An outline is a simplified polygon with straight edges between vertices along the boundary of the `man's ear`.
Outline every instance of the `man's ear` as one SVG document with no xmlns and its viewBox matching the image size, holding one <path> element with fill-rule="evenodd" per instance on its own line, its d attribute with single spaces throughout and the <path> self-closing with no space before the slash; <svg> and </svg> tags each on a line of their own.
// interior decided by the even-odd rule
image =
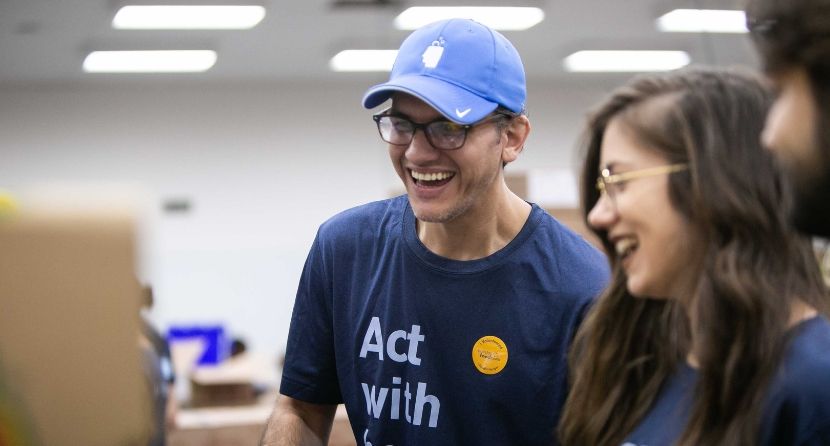
<svg viewBox="0 0 830 446">
<path fill-rule="evenodd" d="M 502 150 L 502 160 L 505 164 L 515 161 L 523 149 L 526 140 L 530 132 L 531 128 L 530 122 L 526 115 L 519 115 L 511 120 L 506 130 L 504 135 L 508 140 Z"/>
</svg>

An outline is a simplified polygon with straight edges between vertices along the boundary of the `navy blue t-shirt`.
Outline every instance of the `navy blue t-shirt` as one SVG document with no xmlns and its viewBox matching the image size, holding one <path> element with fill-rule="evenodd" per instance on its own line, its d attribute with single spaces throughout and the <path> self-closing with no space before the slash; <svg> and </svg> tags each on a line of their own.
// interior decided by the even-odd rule
<svg viewBox="0 0 830 446">
<path fill-rule="evenodd" d="M 359 445 L 550 445 L 566 393 L 566 351 L 592 299 L 603 289 L 608 279 L 607 262 L 602 254 L 535 205 L 521 231 L 507 246 L 486 258 L 470 261 L 449 260 L 432 253 L 417 239 L 415 218 L 405 196 L 348 209 L 320 227 L 303 271 L 292 318 L 280 392 L 302 401 L 331 404 L 344 402 Z"/>
<path fill-rule="evenodd" d="M 830 323 L 824 317 L 816 317 L 803 322 L 792 329 L 793 336 L 769 389 L 761 422 L 760 445 L 769 446 L 809 446 L 830 445 Z M 675 375 L 667 380 L 652 407 L 638 426 L 626 439 L 624 446 L 667 446 L 673 444 L 681 435 L 689 416 L 697 377 L 696 371 L 684 363 Z"/>
</svg>

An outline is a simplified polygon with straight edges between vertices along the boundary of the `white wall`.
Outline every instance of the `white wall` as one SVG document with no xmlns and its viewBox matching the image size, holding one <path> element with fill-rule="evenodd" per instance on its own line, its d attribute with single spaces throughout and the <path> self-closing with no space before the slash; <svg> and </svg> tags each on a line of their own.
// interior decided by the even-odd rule
<svg viewBox="0 0 830 446">
<path fill-rule="evenodd" d="M 337 84 L 189 85 L 77 86 L 0 86 L 0 187 L 14 191 L 42 182 L 124 182 L 140 184 L 157 203 L 151 219 L 153 224 L 143 279 L 152 283 L 156 293 L 155 319 L 163 326 L 173 323 L 223 322 L 233 334 L 247 338 L 251 349 L 276 355 L 283 351 L 297 281 L 317 226 L 337 211 L 386 196 L 399 185 L 369 115 L 358 103 L 364 91 L 373 81 Z M 575 86 L 558 87 L 530 82 L 529 110 L 534 132 L 521 159 L 507 169 L 518 171 L 541 167 L 573 167 L 576 162 L 573 148 L 585 110 L 603 96 L 603 89 Z M 183 197 L 193 201 L 192 212 L 182 215 L 162 215 L 160 202 L 165 199 Z"/>
</svg>

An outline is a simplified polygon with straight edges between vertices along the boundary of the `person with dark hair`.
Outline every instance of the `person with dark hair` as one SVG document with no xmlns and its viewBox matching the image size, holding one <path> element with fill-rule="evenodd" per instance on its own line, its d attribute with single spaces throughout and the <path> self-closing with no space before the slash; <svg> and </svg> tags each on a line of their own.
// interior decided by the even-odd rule
<svg viewBox="0 0 830 446">
<path fill-rule="evenodd" d="M 582 175 L 582 200 L 586 221 L 608 250 L 613 273 L 610 286 L 590 310 L 574 341 L 570 359 L 572 385 L 559 427 L 560 439 L 565 446 L 754 445 L 830 445 L 830 327 L 827 296 L 809 243 L 789 228 L 787 190 L 771 154 L 762 148 L 759 137 L 771 99 L 761 82 L 751 76 L 727 70 L 692 69 L 673 73 L 640 77 L 613 93 L 590 117 L 584 141 L 586 155 Z"/>
<path fill-rule="evenodd" d="M 320 227 L 303 272 L 293 312 L 280 391 L 263 443 L 271 445 L 326 444 L 336 404 L 344 403 L 353 432 L 359 445 L 548 445 L 555 439 L 555 428 L 567 388 L 566 350 L 589 304 L 606 283 L 608 272 L 602 254 L 535 204 L 528 203 L 507 188 L 503 165 L 518 159 L 531 128 L 525 112 L 526 87 L 523 66 L 517 50 L 503 35 L 472 20 L 453 19 L 429 24 L 413 32 L 402 44 L 388 82 L 371 87 L 362 100 L 365 108 L 374 108 L 391 99 L 390 107 L 372 116 L 407 195 L 364 205 L 338 214 Z"/>
<path fill-rule="evenodd" d="M 763 134 L 763 141 L 778 157 L 789 173 L 795 188 L 795 203 L 794 222 L 797 228 L 809 234 L 830 237 L 830 0 L 751 0 L 747 9 L 747 25 L 763 60 L 764 70 L 779 92 L 778 96 L 769 114 Z"/>
<path fill-rule="evenodd" d="M 247 345 L 243 339 L 239 338 L 235 338 L 230 342 L 229 353 L 229 357 L 234 358 L 232 357 L 237 357 L 247 352 Z"/>
<path fill-rule="evenodd" d="M 167 433 L 174 428 L 178 405 L 174 391 L 175 385 L 175 377 L 169 345 L 167 341 L 151 322 L 146 312 L 154 306 L 154 293 L 151 286 L 143 286 L 143 292 L 142 311 L 140 315 L 140 345 L 145 363 L 144 368 L 153 401 L 153 417 L 154 431 L 150 442 L 151 446 L 166 444 Z"/>
</svg>

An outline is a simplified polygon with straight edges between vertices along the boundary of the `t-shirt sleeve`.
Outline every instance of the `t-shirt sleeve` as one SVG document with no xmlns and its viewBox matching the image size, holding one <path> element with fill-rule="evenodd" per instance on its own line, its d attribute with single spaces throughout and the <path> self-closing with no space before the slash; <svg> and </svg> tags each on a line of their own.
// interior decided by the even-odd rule
<svg viewBox="0 0 830 446">
<path fill-rule="evenodd" d="M 300 280 L 293 310 L 286 349 L 285 363 L 280 386 L 280 393 L 299 400 L 320 404 L 337 404 L 343 402 L 337 377 L 333 335 L 331 281 L 326 268 L 326 259 L 323 242 L 319 231 L 307 258 Z"/>
<path fill-rule="evenodd" d="M 825 420 L 825 423 L 815 431 L 807 437 L 804 441 L 800 442 L 797 446 L 825 446 L 830 445 L 830 420 Z"/>
<path fill-rule="evenodd" d="M 790 444 L 794 446 L 825 446 L 830 445 L 830 386 L 826 385 L 827 373 L 826 368 L 819 373 L 812 376 L 800 375 L 796 377 L 800 382 L 796 384 L 791 384 L 790 388 L 797 386 L 796 391 L 791 391 L 778 414 L 778 418 L 775 422 L 774 435 L 770 444 Z"/>
<path fill-rule="evenodd" d="M 830 345 L 830 327 L 824 318 L 815 318 L 801 324 L 794 333 L 795 335 L 790 344 L 771 387 L 768 405 L 761 423 L 763 444 L 771 446 L 783 445 L 804 446 L 830 445 L 830 363 L 830 355 L 827 350 Z"/>
<path fill-rule="evenodd" d="M 802 401 L 795 404 L 787 404 L 788 408 L 777 414 L 778 418 L 772 422 L 772 426 L 763 426 L 772 432 L 765 436 L 763 444 L 771 446 L 785 444 L 795 446 L 825 446 L 830 445 L 830 419 L 828 419 L 828 408 L 830 402 Z"/>
</svg>

